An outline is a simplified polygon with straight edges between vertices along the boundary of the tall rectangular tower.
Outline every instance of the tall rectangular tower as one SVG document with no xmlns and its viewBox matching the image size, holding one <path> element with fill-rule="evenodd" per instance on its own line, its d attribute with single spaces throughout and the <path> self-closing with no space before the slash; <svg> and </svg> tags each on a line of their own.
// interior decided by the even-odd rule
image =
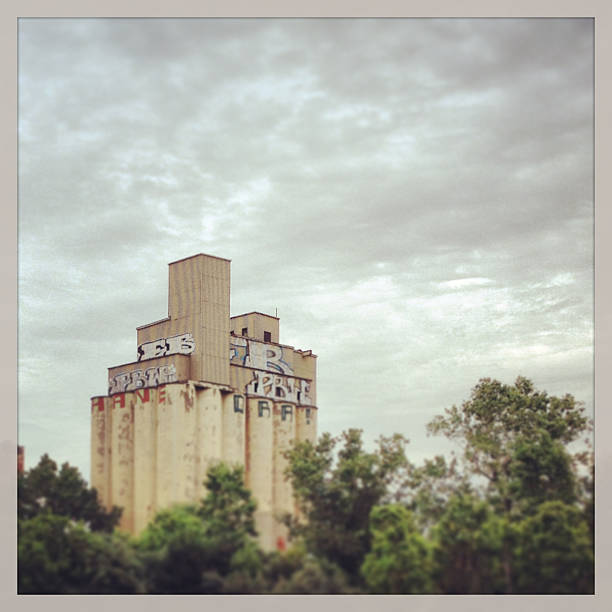
<svg viewBox="0 0 612 612">
<path fill-rule="evenodd" d="M 262 545 L 269 549 L 281 544 L 287 533 L 278 516 L 294 510 L 291 488 L 284 475 L 286 464 L 283 454 L 294 440 L 316 440 L 316 355 L 279 343 L 279 318 L 255 312 L 230 318 L 230 261 L 221 258 L 200 254 L 169 264 L 168 317 L 137 328 L 136 361 L 109 368 L 109 395 L 92 397 L 91 483 L 105 506 L 119 505 L 124 509 L 120 527 L 138 534 L 158 511 L 175 503 L 199 501 L 205 494 L 203 483 L 209 466 L 217 460 L 244 466 L 246 482 L 257 501 L 256 521 Z"/>
</svg>

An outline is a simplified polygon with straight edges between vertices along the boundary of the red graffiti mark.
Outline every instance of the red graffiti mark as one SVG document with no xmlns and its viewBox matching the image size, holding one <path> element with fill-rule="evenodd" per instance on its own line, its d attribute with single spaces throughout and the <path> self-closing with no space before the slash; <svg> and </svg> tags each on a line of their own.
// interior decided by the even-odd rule
<svg viewBox="0 0 612 612">
<path fill-rule="evenodd" d="M 280 535 L 277 539 L 276 543 L 276 547 L 278 551 L 282 552 L 286 550 L 286 544 L 285 539 L 281 536 Z"/>
<path fill-rule="evenodd" d="M 158 403 L 161 404 L 166 403 L 166 390 L 165 386 L 160 386 L 158 389 Z"/>
<path fill-rule="evenodd" d="M 143 389 L 140 389 L 136 390 L 136 395 L 140 400 L 143 404 L 149 402 L 150 398 L 150 390 L 147 388 Z"/>
<path fill-rule="evenodd" d="M 97 407 L 99 412 L 104 410 L 104 398 L 102 397 L 98 397 L 96 398 L 92 398 L 92 403 L 91 407 L 92 411 Z"/>
<path fill-rule="evenodd" d="M 117 407 L 117 403 L 121 408 L 125 407 L 125 395 L 123 392 L 122 394 L 114 395 L 113 398 L 113 407 Z"/>
</svg>

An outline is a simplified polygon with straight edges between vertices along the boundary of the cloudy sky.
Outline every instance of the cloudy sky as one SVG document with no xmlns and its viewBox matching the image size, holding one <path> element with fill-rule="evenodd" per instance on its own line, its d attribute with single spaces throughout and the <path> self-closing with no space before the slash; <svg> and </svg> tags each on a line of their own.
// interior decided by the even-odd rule
<svg viewBox="0 0 612 612">
<path fill-rule="evenodd" d="M 521 374 L 552 394 L 572 393 L 592 411 L 593 337 L 593 31 L 590 19 L 195 20 L 23 20 L 19 24 L 19 441 L 26 446 L 26 468 L 34 465 L 42 453 L 77 466 L 89 478 L 89 397 L 107 392 L 107 368 L 136 358 L 136 327 L 167 316 L 167 263 L 201 252 L 232 259 L 232 315 L 255 310 L 280 315 L 282 342 L 318 354 L 319 432 L 363 428 L 367 440 L 400 431 L 410 439 L 409 453 L 416 462 L 448 449 L 443 440 L 426 437 L 425 424 L 446 408 L 463 401 L 482 376 L 512 383 Z"/>
</svg>

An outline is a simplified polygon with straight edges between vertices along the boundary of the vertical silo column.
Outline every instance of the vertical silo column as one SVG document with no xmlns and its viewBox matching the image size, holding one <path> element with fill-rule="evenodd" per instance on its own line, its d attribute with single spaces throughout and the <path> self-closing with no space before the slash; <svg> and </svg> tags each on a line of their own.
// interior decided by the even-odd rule
<svg viewBox="0 0 612 612">
<path fill-rule="evenodd" d="M 158 511 L 171 505 L 175 502 L 176 481 L 175 476 L 177 468 L 176 457 L 177 453 L 176 442 L 177 434 L 176 430 L 175 407 L 171 402 L 169 390 L 169 385 L 162 385 L 152 390 L 152 398 L 157 420 L 156 437 L 156 489 L 155 493 Z"/>
<path fill-rule="evenodd" d="M 284 454 L 290 449 L 295 438 L 296 426 L 296 407 L 293 403 L 285 402 L 275 402 L 274 407 L 273 423 L 274 429 L 274 462 L 273 466 L 274 472 L 273 476 L 274 482 L 274 501 L 273 512 L 275 516 L 294 513 L 294 503 L 291 484 L 285 475 L 289 463 Z M 275 530 L 275 544 L 282 548 L 286 542 L 288 534 L 287 528 L 276 519 Z"/>
<path fill-rule="evenodd" d="M 177 411 L 176 417 L 178 421 L 182 443 L 182 451 L 178 457 L 178 469 L 177 478 L 179 482 L 178 501 L 188 503 L 199 501 L 200 497 L 198 488 L 196 464 L 197 448 L 197 417 L 195 388 L 192 383 L 172 385 L 176 399 Z"/>
<path fill-rule="evenodd" d="M 155 493 L 157 465 L 156 448 L 156 414 L 154 396 L 154 390 L 147 388 L 134 391 L 134 523 L 133 528 L 135 533 L 140 533 L 153 518 L 156 511 L 156 504 Z"/>
<path fill-rule="evenodd" d="M 204 483 L 206 479 L 208 468 L 214 463 L 222 459 L 222 436 L 223 432 L 222 409 L 222 398 L 219 389 L 211 387 L 197 389 L 196 393 L 197 443 L 196 460 L 198 479 L 198 501 L 204 495 Z"/>
<path fill-rule="evenodd" d="M 245 462 L 245 425 L 246 397 L 242 394 L 227 393 L 223 395 L 223 444 L 222 453 L 223 461 L 231 465 L 239 465 L 244 466 Z"/>
<path fill-rule="evenodd" d="M 133 526 L 133 414 L 134 402 L 133 393 L 118 393 L 110 397 L 111 429 L 111 503 L 124 509 L 119 523 L 121 528 L 130 531 Z"/>
<path fill-rule="evenodd" d="M 110 508 L 110 491 L 109 487 L 110 463 L 110 443 L 109 402 L 110 398 L 100 396 L 91 398 L 91 451 L 90 485 L 97 490 L 98 499 L 101 505 Z"/>
<path fill-rule="evenodd" d="M 253 494 L 257 502 L 257 509 L 255 513 L 256 526 L 259 533 L 259 538 L 262 546 L 267 549 L 271 549 L 275 547 L 274 534 L 274 518 L 273 514 L 274 498 L 273 457 L 274 444 L 273 421 L 273 404 L 272 400 L 255 397 L 249 397 L 247 401 L 246 450 L 246 484 Z"/>
</svg>

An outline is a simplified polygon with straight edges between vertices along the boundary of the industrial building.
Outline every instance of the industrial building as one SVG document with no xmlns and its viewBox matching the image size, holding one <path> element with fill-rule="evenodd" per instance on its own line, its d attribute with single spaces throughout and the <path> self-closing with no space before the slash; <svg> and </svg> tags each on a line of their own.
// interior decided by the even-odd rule
<svg viewBox="0 0 612 612">
<path fill-rule="evenodd" d="M 108 369 L 108 394 L 91 398 L 91 486 L 97 489 L 101 503 L 108 507 L 115 505 L 124 508 L 120 528 L 137 535 L 160 510 L 177 503 L 199 502 L 205 494 L 204 483 L 208 467 L 219 460 L 244 466 L 246 483 L 257 501 L 256 524 L 263 548 L 284 547 L 287 533 L 278 516 L 296 512 L 290 484 L 285 477 L 286 460 L 282 455 L 294 441 L 316 440 L 316 355 L 279 343 L 279 318 L 257 312 L 230 317 L 230 260 L 199 254 L 169 264 L 168 317 L 137 328 L 136 360 Z"/>
</svg>

